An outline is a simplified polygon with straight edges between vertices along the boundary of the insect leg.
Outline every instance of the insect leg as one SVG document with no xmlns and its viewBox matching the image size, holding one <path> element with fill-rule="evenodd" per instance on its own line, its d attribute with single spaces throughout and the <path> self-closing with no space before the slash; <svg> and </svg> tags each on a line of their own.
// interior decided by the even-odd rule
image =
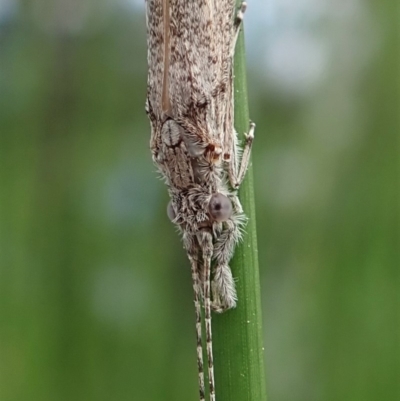
<svg viewBox="0 0 400 401">
<path fill-rule="evenodd" d="M 237 28 L 239 28 L 243 20 L 245 11 L 246 11 L 247 7 L 247 3 L 243 1 L 240 5 L 236 15 L 235 26 Z"/>
<path fill-rule="evenodd" d="M 213 257 L 216 261 L 216 265 L 214 269 L 214 273 L 213 280 L 211 284 L 212 288 L 213 300 L 212 307 L 215 312 L 220 313 L 228 309 L 235 307 L 237 299 L 234 280 L 232 276 L 231 270 L 228 264 L 233 255 L 234 249 L 241 236 L 240 229 L 241 222 L 239 221 L 229 220 L 224 223 L 225 226 L 214 245 L 214 253 Z"/>
<path fill-rule="evenodd" d="M 254 138 L 255 125 L 252 121 L 250 124 L 249 132 L 244 134 L 245 136 L 245 143 L 238 173 L 234 172 L 230 167 L 229 172 L 229 176 L 230 182 L 233 188 L 238 189 L 243 180 L 249 165 L 250 160 L 250 156 L 252 145 Z"/>
<path fill-rule="evenodd" d="M 236 14 L 234 25 L 234 35 L 233 46 L 231 50 L 232 54 L 233 57 L 233 55 L 237 40 L 239 35 L 242 22 L 244 18 L 244 14 L 247 8 L 247 4 L 246 2 L 242 2 Z"/>
<path fill-rule="evenodd" d="M 206 342 L 207 351 L 210 397 L 210 401 L 215 401 L 215 391 L 214 368 L 213 362 L 212 339 L 211 316 L 210 280 L 211 268 L 211 260 L 213 253 L 213 247 L 212 234 L 206 230 L 202 230 L 198 235 L 199 244 L 202 252 L 203 261 L 204 281 L 203 285 L 204 285 L 203 293 L 204 299 Z"/>
</svg>

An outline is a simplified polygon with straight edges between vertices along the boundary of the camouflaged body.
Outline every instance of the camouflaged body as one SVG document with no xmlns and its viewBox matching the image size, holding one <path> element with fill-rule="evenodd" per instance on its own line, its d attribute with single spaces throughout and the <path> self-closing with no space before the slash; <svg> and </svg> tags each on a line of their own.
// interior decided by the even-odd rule
<svg viewBox="0 0 400 401">
<path fill-rule="evenodd" d="M 146 0 L 148 51 L 148 84 L 146 109 L 151 125 L 151 137 L 150 144 L 153 160 L 167 185 L 171 200 L 168 209 L 168 215 L 181 233 L 191 266 L 196 314 L 197 353 L 199 372 L 200 400 L 204 400 L 204 384 L 201 313 L 201 304 L 204 304 L 204 313 L 210 395 L 210 400 L 215 401 L 211 329 L 211 308 L 218 313 L 235 306 L 237 301 L 234 281 L 229 265 L 236 245 L 240 239 L 245 219 L 237 194 L 237 190 L 247 170 L 254 128 L 252 123 L 243 151 L 239 146 L 233 120 L 233 54 L 245 6 L 245 2 L 236 10 L 234 0 Z"/>
</svg>

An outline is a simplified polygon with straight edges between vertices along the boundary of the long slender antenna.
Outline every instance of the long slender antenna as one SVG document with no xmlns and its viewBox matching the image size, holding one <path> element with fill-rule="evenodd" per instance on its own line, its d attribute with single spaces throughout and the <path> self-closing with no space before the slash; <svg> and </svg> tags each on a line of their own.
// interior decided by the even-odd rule
<svg viewBox="0 0 400 401">
<path fill-rule="evenodd" d="M 206 343 L 208 364 L 208 372 L 210 396 L 210 401 L 215 401 L 215 391 L 214 368 L 213 358 L 212 341 L 211 312 L 210 284 L 211 268 L 211 260 L 213 252 L 213 248 L 212 233 L 203 230 L 198 236 L 199 242 L 202 252 L 204 267 L 204 295 L 204 306 Z"/>
<path fill-rule="evenodd" d="M 201 296 L 199 275 L 198 266 L 198 261 L 193 258 L 194 257 L 189 257 L 191 265 L 192 279 L 194 294 L 194 301 L 196 317 L 196 332 L 197 354 L 198 373 L 199 389 L 200 401 L 205 401 L 204 371 L 203 357 L 202 336 L 202 328 L 201 305 Z"/>
<path fill-rule="evenodd" d="M 163 71 L 163 75 L 162 98 L 162 109 L 165 114 L 171 115 L 171 103 L 169 95 L 169 80 L 170 58 L 170 0 L 163 0 L 163 18 L 164 30 L 163 34 L 164 38 L 164 50 Z"/>
</svg>

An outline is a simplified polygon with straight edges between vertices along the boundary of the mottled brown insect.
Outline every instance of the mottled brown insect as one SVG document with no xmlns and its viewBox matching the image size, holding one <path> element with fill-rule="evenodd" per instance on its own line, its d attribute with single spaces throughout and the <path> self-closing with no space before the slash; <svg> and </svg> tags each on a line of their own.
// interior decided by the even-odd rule
<svg viewBox="0 0 400 401">
<path fill-rule="evenodd" d="M 235 307 L 237 301 L 234 281 L 229 265 L 246 219 L 236 193 L 245 175 L 248 166 L 255 125 L 251 123 L 249 133 L 245 135 L 244 150 L 239 147 L 233 120 L 233 58 L 235 45 L 246 4 L 236 9 L 234 0 L 147 0 L 148 63 L 149 67 L 146 109 L 151 123 L 151 148 L 153 160 L 166 182 L 171 200 L 167 208 L 168 216 L 181 232 L 185 248 L 191 265 L 196 313 L 197 353 L 199 373 L 200 401 L 205 399 L 202 342 L 201 306 L 203 302 L 210 392 L 210 400 L 215 401 L 215 394 L 211 323 L 211 311 L 220 312 Z"/>
</svg>

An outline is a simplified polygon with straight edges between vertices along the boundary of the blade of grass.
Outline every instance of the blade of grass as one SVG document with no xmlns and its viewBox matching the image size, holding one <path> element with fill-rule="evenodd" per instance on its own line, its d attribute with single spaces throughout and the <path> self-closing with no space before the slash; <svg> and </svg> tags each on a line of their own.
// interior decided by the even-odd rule
<svg viewBox="0 0 400 401">
<path fill-rule="evenodd" d="M 240 188 L 239 196 L 245 212 L 248 218 L 244 240 L 236 250 L 231 266 L 234 276 L 237 280 L 238 307 L 221 315 L 213 315 L 213 337 L 215 361 L 216 391 L 218 401 L 266 401 L 266 394 L 263 345 L 262 344 L 262 325 L 256 225 L 252 168 L 251 165 L 245 179 Z M 234 68 L 235 76 L 234 86 L 235 100 L 235 127 L 241 139 L 244 132 L 248 132 L 249 126 L 249 119 L 244 42 L 243 32 L 241 31 L 236 48 Z"/>
</svg>

